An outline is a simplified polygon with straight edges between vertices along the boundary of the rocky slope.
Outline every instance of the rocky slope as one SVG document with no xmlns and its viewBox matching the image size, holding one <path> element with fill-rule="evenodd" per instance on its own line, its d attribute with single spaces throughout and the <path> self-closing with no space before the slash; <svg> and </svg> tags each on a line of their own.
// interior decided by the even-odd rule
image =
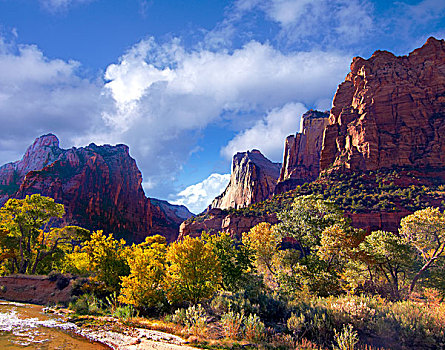
<svg viewBox="0 0 445 350">
<path fill-rule="evenodd" d="M 295 135 L 291 135 L 286 138 L 284 151 L 283 162 L 279 179 L 274 193 L 282 193 L 293 189 L 298 185 L 315 180 L 318 176 L 320 171 L 320 155 L 322 146 L 324 130 L 329 121 L 329 113 L 311 110 L 302 115 L 301 128 L 301 132 Z"/>
<path fill-rule="evenodd" d="M 256 150 L 237 153 L 233 158 L 230 181 L 224 192 L 219 196 L 214 199 L 208 209 L 217 208 L 221 209 L 234 208 L 242 208 L 254 203 L 264 200 L 272 196 L 280 173 L 281 164 L 272 162 L 262 155 L 260 151 Z"/>
<path fill-rule="evenodd" d="M 354 58 L 351 65 L 351 71 L 339 86 L 334 98 L 321 154 L 321 169 L 325 170 L 331 167 L 356 171 L 373 170 L 395 166 L 402 167 L 427 168 L 431 167 L 440 168 L 445 166 L 445 91 L 445 41 L 430 38 L 422 47 L 413 51 L 407 56 L 397 57 L 387 51 L 376 51 L 368 60 L 358 57 Z"/>
<path fill-rule="evenodd" d="M 80 148 L 73 148 L 66 150 L 59 148 L 59 142 L 56 136 L 49 134 L 36 139 L 33 145 L 28 148 L 22 160 L 0 167 L 0 197 L 2 206 L 9 197 L 23 198 L 27 195 L 37 193 L 54 198 L 58 202 L 64 204 L 66 213 L 61 224 L 75 224 L 92 230 L 101 229 L 107 232 L 111 232 L 132 242 L 142 241 L 146 236 L 158 233 L 164 235 L 170 241 L 176 239 L 179 225 L 183 218 L 175 214 L 175 210 L 165 211 L 166 203 L 161 206 L 153 205 L 145 195 L 141 185 L 142 177 L 134 159 L 130 157 L 128 147 L 124 145 L 110 146 L 111 145 L 98 146 L 94 144 Z"/>
</svg>

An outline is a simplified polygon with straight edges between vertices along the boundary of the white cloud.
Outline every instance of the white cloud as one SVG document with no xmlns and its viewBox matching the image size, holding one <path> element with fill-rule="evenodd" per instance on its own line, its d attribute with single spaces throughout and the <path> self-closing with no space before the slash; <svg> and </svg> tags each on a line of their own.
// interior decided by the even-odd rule
<svg viewBox="0 0 445 350">
<path fill-rule="evenodd" d="M 263 11 L 267 18 L 279 24 L 281 31 L 281 36 L 287 45 L 297 42 L 310 42 L 312 46 L 330 47 L 347 46 L 356 43 L 365 38 L 372 32 L 376 30 L 373 15 L 373 7 L 371 2 L 367 0 L 266 0 L 262 1 L 252 0 L 238 0 L 234 11 L 233 18 L 243 17 L 240 13 L 258 10 Z"/>
<path fill-rule="evenodd" d="M 225 50 L 186 50 L 177 39 L 160 46 L 151 38 L 138 43 L 120 58 L 119 62 L 108 67 L 105 74 L 107 82 L 103 93 L 114 101 L 114 106 L 107 106 L 102 115 L 105 122 L 113 131 L 107 135 L 114 142 L 129 143 L 132 154 L 138 161 L 144 175 L 144 181 L 151 184 L 151 193 L 160 197 L 162 189 L 171 186 L 180 167 L 188 158 L 191 150 L 196 147 L 197 136 L 206 126 L 224 119 L 233 127 L 241 121 L 250 128 L 255 124 L 257 116 L 296 101 L 308 106 L 315 106 L 332 97 L 338 82 L 342 80 L 348 71 L 350 56 L 320 51 L 283 53 L 269 45 L 253 41 L 232 52 Z"/>
<path fill-rule="evenodd" d="M 288 103 L 284 107 L 274 109 L 252 127 L 235 136 L 221 151 L 226 159 L 231 159 L 235 153 L 254 149 L 258 149 L 268 158 L 273 161 L 278 162 L 282 159 L 284 141 L 287 136 L 298 131 L 302 114 L 307 111 L 306 107 L 300 103 Z"/>
<path fill-rule="evenodd" d="M 74 61 L 65 61 L 57 59 L 49 59 L 34 45 L 21 45 L 17 46 L 13 43 L 7 43 L 0 37 L 0 102 L 0 123 L 2 127 L 2 137 L 0 143 L 0 164 L 19 158 L 28 145 L 39 135 L 49 132 L 54 132 L 61 138 L 62 144 L 72 145 L 75 141 L 75 136 L 81 134 L 85 135 L 92 132 L 104 123 L 100 119 L 101 84 L 81 78 L 78 74 L 79 63 Z"/>
<path fill-rule="evenodd" d="M 348 69 L 350 59 L 349 55 L 319 51 L 283 53 L 266 43 L 251 41 L 239 49 L 231 51 L 202 49 L 187 50 L 177 38 L 161 45 L 153 39 L 144 40 L 136 44 L 114 64 L 108 66 L 103 79 L 83 79 L 79 62 L 48 58 L 36 46 L 7 43 L 0 37 L 0 122 L 4 126 L 0 144 L 0 164 L 18 159 L 34 138 L 50 131 L 59 136 L 64 147 L 79 146 L 91 143 L 124 143 L 129 145 L 131 154 L 137 161 L 142 172 L 147 195 L 164 198 L 174 189 L 176 176 L 198 145 L 198 138 L 206 127 L 222 122 L 232 131 L 255 127 L 258 117 L 298 101 L 310 107 L 318 105 L 331 98 L 339 81 L 343 79 Z"/>
<path fill-rule="evenodd" d="M 214 173 L 201 182 L 190 186 L 177 194 L 175 200 L 171 201 L 172 204 L 184 205 L 192 212 L 197 214 L 205 210 L 215 197 L 221 194 L 228 184 L 230 179 L 230 174 L 218 174 Z"/>
</svg>

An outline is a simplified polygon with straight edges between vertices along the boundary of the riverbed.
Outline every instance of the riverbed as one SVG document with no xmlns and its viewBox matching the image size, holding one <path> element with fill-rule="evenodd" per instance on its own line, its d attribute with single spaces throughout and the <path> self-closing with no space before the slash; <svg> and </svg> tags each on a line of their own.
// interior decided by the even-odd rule
<svg viewBox="0 0 445 350">
<path fill-rule="evenodd" d="M 97 350 L 110 349 L 106 346 L 89 340 L 75 334 L 76 327 L 74 324 L 64 321 L 61 317 L 56 315 L 43 313 L 43 306 L 0 301 L 0 349 L 5 350 L 25 349 L 46 350 L 61 350 L 65 349 L 74 350 Z"/>
</svg>

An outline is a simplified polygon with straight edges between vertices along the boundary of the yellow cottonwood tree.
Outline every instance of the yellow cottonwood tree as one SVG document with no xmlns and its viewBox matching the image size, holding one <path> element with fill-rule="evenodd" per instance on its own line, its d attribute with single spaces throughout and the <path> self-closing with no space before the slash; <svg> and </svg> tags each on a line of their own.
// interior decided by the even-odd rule
<svg viewBox="0 0 445 350">
<path fill-rule="evenodd" d="M 130 275 L 122 277 L 122 286 L 119 301 L 124 303 L 133 305 L 138 308 L 147 307 L 154 307 L 162 303 L 165 299 L 164 287 L 166 254 L 167 249 L 165 237 L 158 235 L 146 237 L 145 242 L 138 245 L 133 245 L 127 259 L 130 270 Z"/>
<path fill-rule="evenodd" d="M 198 303 L 200 300 L 211 297 L 221 283 L 221 276 L 220 265 L 217 256 L 214 252 L 211 245 L 200 238 L 193 238 L 188 236 L 182 241 L 178 241 L 170 245 L 168 249 L 167 256 L 168 267 L 167 270 L 167 297 L 170 302 L 190 302 L 194 304 Z"/>
<path fill-rule="evenodd" d="M 63 204 L 56 204 L 52 198 L 42 196 L 38 194 L 34 194 L 23 199 L 9 199 L 0 210 L 0 245 L 1 259 L 8 272 L 16 272 L 29 274 L 42 273 L 47 273 L 58 258 L 73 247 L 78 242 L 86 238 L 89 231 L 75 226 L 68 226 L 61 228 L 51 227 L 52 220 L 61 218 L 65 212 Z"/>
</svg>

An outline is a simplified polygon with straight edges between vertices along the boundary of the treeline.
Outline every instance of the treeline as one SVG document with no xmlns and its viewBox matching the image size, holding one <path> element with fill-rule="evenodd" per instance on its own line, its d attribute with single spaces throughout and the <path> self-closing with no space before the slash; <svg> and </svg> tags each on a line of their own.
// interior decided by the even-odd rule
<svg viewBox="0 0 445 350">
<path fill-rule="evenodd" d="M 34 195 L 21 200 L 10 199 L 0 211 L 1 273 L 70 273 L 78 276 L 72 308 L 83 313 L 103 313 L 106 308 L 112 313 L 135 310 L 141 315 L 161 316 L 197 334 L 206 334 L 208 316 L 212 315 L 227 338 L 247 338 L 266 348 L 314 348 L 318 347 L 352 349 L 359 343 L 389 347 L 433 348 L 445 342 L 445 308 L 441 302 L 445 293 L 445 214 L 436 208 L 428 207 L 404 218 L 397 233 L 379 231 L 370 233 L 353 228 L 334 203 L 315 195 L 297 197 L 289 208 L 278 213 L 279 224 L 260 223 L 237 240 L 224 233 L 210 235 L 204 232 L 200 237 L 189 237 L 168 245 L 163 236 L 149 236 L 143 243 L 130 245 L 100 231 L 92 232 L 76 227 L 51 228 L 51 221 L 63 215 L 63 206 L 48 198 Z"/>
</svg>

